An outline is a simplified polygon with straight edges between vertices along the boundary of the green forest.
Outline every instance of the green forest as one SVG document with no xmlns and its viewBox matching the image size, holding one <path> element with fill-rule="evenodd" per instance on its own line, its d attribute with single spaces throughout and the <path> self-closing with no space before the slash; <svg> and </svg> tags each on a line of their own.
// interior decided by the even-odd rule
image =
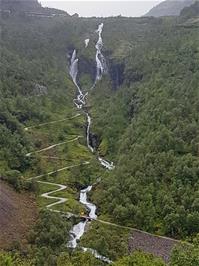
<svg viewBox="0 0 199 266">
<path fill-rule="evenodd" d="M 0 250 L 0 266 L 24 266 L 28 265 L 43 266 L 96 266 L 107 265 L 89 252 L 82 252 L 81 246 L 94 249 L 111 260 L 113 266 L 199 266 L 199 260 L 199 26 L 199 6 L 197 2 L 190 7 L 183 9 L 179 17 L 169 17 L 155 18 L 151 17 L 131 18 L 122 17 L 98 18 L 80 18 L 76 16 L 29 17 L 19 12 L 13 15 L 0 17 L 1 27 L 0 50 L 1 57 L 0 68 L 0 177 L 19 193 L 27 192 L 35 195 L 39 212 L 38 221 L 29 233 L 26 248 L 17 242 L 8 250 Z M 180 245 L 173 248 L 169 262 L 139 249 L 131 253 L 129 249 L 129 238 L 132 233 L 132 227 L 155 235 L 168 237 L 179 241 Z M 76 110 L 73 100 L 77 92 L 69 74 L 70 59 L 74 49 L 78 50 L 79 70 L 78 80 L 84 92 L 89 91 L 86 107 L 92 118 L 91 131 L 95 139 L 95 151 L 93 155 L 86 147 L 86 118 L 83 112 Z M 98 220 L 90 222 L 86 232 L 79 241 L 77 249 L 71 250 L 67 245 L 71 228 L 79 219 L 80 214 L 86 215 L 87 211 L 79 201 L 79 190 L 94 183 L 89 199 L 97 206 Z M 96 85 L 94 89 L 90 89 L 95 79 L 95 45 L 97 38 L 95 31 L 101 22 L 104 22 L 103 39 L 103 53 L 107 61 L 108 71 Z M 67 190 L 57 192 L 55 196 L 68 198 L 66 203 L 53 208 L 61 212 L 51 212 L 46 208 L 47 204 L 53 203 L 53 199 L 43 199 L 41 194 L 54 189 L 51 183 L 67 185 Z M 98 155 L 114 162 L 115 168 L 111 171 L 102 168 L 97 159 Z M 61 216 L 62 212 L 72 212 L 77 216 L 67 220 Z M 86 50 L 84 41 L 89 36 L 90 42 Z M 54 149 L 44 149 L 55 144 Z"/>
</svg>

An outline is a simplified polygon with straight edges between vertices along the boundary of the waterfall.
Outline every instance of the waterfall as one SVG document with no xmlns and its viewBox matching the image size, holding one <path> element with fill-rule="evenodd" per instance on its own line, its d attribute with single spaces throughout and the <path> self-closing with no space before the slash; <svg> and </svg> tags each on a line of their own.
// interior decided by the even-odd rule
<svg viewBox="0 0 199 266">
<path fill-rule="evenodd" d="M 72 248 L 76 248 L 77 246 L 77 242 L 85 232 L 85 227 L 89 219 L 85 218 L 85 221 L 82 221 L 75 225 L 73 227 L 70 231 L 71 239 L 68 244 L 68 247 Z M 80 191 L 80 198 L 79 200 L 89 211 L 88 217 L 91 219 L 97 219 L 96 210 L 96 206 L 93 204 L 87 201 L 87 193 L 91 191 L 92 187 L 93 186 L 88 186 L 88 187 Z"/>
<path fill-rule="evenodd" d="M 80 202 L 84 205 L 86 206 L 89 211 L 89 217 L 92 219 L 97 219 L 96 210 L 96 206 L 93 204 L 87 201 L 87 193 L 91 191 L 92 190 L 92 186 L 89 186 L 85 189 L 81 190 L 80 197 Z"/>
<path fill-rule="evenodd" d="M 86 135 L 87 139 L 87 147 L 91 150 L 92 154 L 94 152 L 94 148 L 90 145 L 90 130 L 91 122 L 91 118 L 88 113 L 86 113 L 87 117 L 87 121 L 88 125 L 87 126 L 87 137 Z"/>
<path fill-rule="evenodd" d="M 89 212 L 87 217 L 84 218 L 84 221 L 80 221 L 78 224 L 74 225 L 70 231 L 70 235 L 71 239 L 68 243 L 68 247 L 72 248 L 76 248 L 79 240 L 85 232 L 85 228 L 87 224 L 90 220 L 97 219 L 96 210 L 96 205 L 87 201 L 87 193 L 92 190 L 92 186 L 88 186 L 88 187 L 80 191 L 80 196 L 79 200 L 86 208 Z M 107 68 L 106 65 L 106 61 L 101 51 L 103 44 L 102 38 L 103 22 L 98 27 L 97 31 L 98 35 L 98 40 L 95 46 L 96 50 L 96 76 L 95 81 L 92 87 L 93 89 L 97 82 L 97 81 L 101 79 L 103 74 L 106 73 Z M 71 63 L 69 72 L 74 84 L 78 88 L 78 93 L 77 97 L 73 101 L 78 109 L 82 109 L 86 104 L 85 98 L 88 94 L 88 92 L 83 94 L 81 89 L 77 82 L 78 68 L 78 60 L 76 50 L 74 50 L 71 59 Z M 93 154 L 94 148 L 90 144 L 90 134 L 91 118 L 88 112 L 84 109 L 87 119 L 87 128 L 86 132 L 87 146 Z M 90 248 L 86 248 L 82 247 L 82 250 L 91 252 L 95 257 L 107 263 L 111 263 L 111 260 L 105 257 L 100 255 L 97 251 Z M 105 160 L 98 156 L 97 157 L 101 165 L 109 170 L 115 169 L 113 163 Z M 85 39 L 85 47 L 87 47 L 89 43 L 89 39 Z"/>
<path fill-rule="evenodd" d="M 87 223 L 87 220 L 83 221 L 82 221 L 77 224 L 73 226 L 69 233 L 70 233 L 71 239 L 68 243 L 68 245 L 66 245 L 70 248 L 74 248 L 73 249 L 77 247 L 77 241 L 81 238 L 85 231 L 85 227 Z"/>
<path fill-rule="evenodd" d="M 74 83 L 78 90 L 79 95 L 78 93 L 77 99 L 74 99 L 74 102 L 75 104 L 78 108 L 79 109 L 83 106 L 81 105 L 85 105 L 85 96 L 88 94 L 83 95 L 82 91 L 81 90 L 81 89 L 77 83 L 78 66 L 78 60 L 80 59 L 76 58 L 76 50 L 74 50 L 71 58 L 71 63 L 69 73 Z"/>
<path fill-rule="evenodd" d="M 103 46 L 102 36 L 103 24 L 104 23 L 101 23 L 96 31 L 97 34 L 98 32 L 98 40 L 95 46 L 96 50 L 96 76 L 95 83 L 99 80 L 101 79 L 103 74 L 106 73 L 107 69 L 105 57 L 103 55 L 101 51 Z"/>
<path fill-rule="evenodd" d="M 85 41 L 85 48 L 87 48 L 89 44 L 90 39 L 85 39 L 84 43 Z"/>
</svg>

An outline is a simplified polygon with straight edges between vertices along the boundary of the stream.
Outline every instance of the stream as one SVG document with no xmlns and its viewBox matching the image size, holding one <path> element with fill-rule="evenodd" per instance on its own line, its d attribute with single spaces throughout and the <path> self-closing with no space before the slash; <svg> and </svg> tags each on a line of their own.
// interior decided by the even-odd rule
<svg viewBox="0 0 199 266">
<path fill-rule="evenodd" d="M 85 227 L 88 221 L 88 219 L 85 219 L 85 221 L 82 221 L 75 225 L 73 227 L 70 232 L 71 237 L 72 235 L 70 242 L 69 240 L 68 246 L 72 248 L 76 248 L 77 246 L 77 240 L 79 240 L 84 233 L 85 231 Z M 97 219 L 96 210 L 96 206 L 93 204 L 87 201 L 87 193 L 92 190 L 92 186 L 88 186 L 88 187 L 80 191 L 80 197 L 79 201 L 87 208 L 89 212 L 88 217 L 92 219 Z"/>
<path fill-rule="evenodd" d="M 84 205 L 88 212 L 88 218 L 86 218 L 82 221 L 72 227 L 70 231 L 70 240 L 68 243 L 68 247 L 73 248 L 77 248 L 78 242 L 85 232 L 87 224 L 92 220 L 96 220 L 97 218 L 96 212 L 97 206 L 87 200 L 87 193 L 92 190 L 92 185 L 80 190 L 80 195 L 79 199 L 80 203 Z M 77 81 L 78 69 L 78 60 L 76 50 L 74 50 L 71 59 L 70 69 L 69 73 L 73 81 L 73 82 L 77 89 L 77 96 L 73 101 L 77 109 L 82 109 L 84 113 L 85 113 L 87 120 L 86 136 L 87 144 L 88 149 L 94 154 L 94 148 L 90 144 L 90 137 L 91 117 L 87 111 L 82 108 L 86 105 L 86 97 L 88 94 L 88 92 L 84 94 L 83 93 Z M 103 55 L 101 51 L 103 44 L 102 37 L 103 23 L 101 23 L 96 31 L 98 34 L 98 40 L 95 46 L 96 50 L 96 54 L 95 58 L 96 62 L 96 75 L 94 83 L 91 89 L 95 88 L 97 81 L 101 79 L 103 74 L 106 73 L 107 70 L 105 57 Z M 97 251 L 90 248 L 86 248 L 82 247 L 82 250 L 91 252 L 95 257 L 107 263 L 111 263 L 111 260 L 99 254 Z M 109 162 L 103 158 L 97 156 L 98 160 L 103 167 L 109 170 L 113 170 L 115 166 L 114 166 L 112 162 Z M 88 38 L 85 42 L 85 47 L 88 47 Z"/>
</svg>

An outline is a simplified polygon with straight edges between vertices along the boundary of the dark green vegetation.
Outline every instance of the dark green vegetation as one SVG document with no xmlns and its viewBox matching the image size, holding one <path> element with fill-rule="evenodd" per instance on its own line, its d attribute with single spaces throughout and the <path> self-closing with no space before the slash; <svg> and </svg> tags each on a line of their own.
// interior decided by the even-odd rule
<svg viewBox="0 0 199 266">
<path fill-rule="evenodd" d="M 181 266 L 185 265 L 190 266 L 197 266 L 199 263 L 199 234 L 193 241 L 193 245 L 191 246 L 184 246 L 174 249 L 173 253 L 171 257 L 171 265 L 176 266 Z"/>
<path fill-rule="evenodd" d="M 198 119 L 199 103 L 199 68 L 198 25 L 194 23 L 190 28 L 179 25 L 178 21 L 165 19 L 160 21 L 150 33 L 145 33 L 144 37 L 137 36 L 129 43 L 130 49 L 127 56 L 122 60 L 125 64 L 123 86 L 109 99 L 103 85 L 103 91 L 99 89 L 94 92 L 93 101 L 106 98 L 101 105 L 95 105 L 95 132 L 99 134 L 102 140 L 100 148 L 104 154 L 113 158 L 117 166 L 115 170 L 104 178 L 99 188 L 99 193 L 95 193 L 94 199 L 104 215 L 111 214 L 110 218 L 120 223 L 153 232 L 179 238 L 191 237 L 199 232 L 199 210 L 197 206 L 199 186 L 199 162 L 198 143 L 199 123 Z M 138 81 L 137 76 L 142 77 Z M 102 130 L 106 125 L 106 130 Z"/>
<path fill-rule="evenodd" d="M 90 224 L 89 231 L 89 232 L 82 237 L 80 244 L 85 247 L 92 248 L 96 250 L 101 254 L 115 261 L 117 259 L 121 257 L 121 256 L 128 255 L 128 239 L 130 231 L 130 230 L 127 229 L 114 227 L 110 225 L 105 225 L 100 223 L 96 221 L 94 221 L 94 222 Z"/>
<path fill-rule="evenodd" d="M 139 252 L 136 252 L 132 254 L 132 255 L 124 257 L 117 262 L 112 265 L 117 266 L 162 266 L 166 265 L 160 260 L 161 259 L 155 258 L 151 255 L 147 254 L 143 254 Z"/>
<path fill-rule="evenodd" d="M 95 75 L 95 44 L 97 36 L 94 31 L 102 20 L 94 18 L 90 19 L 83 19 L 72 17 L 36 18 L 15 15 L 1 18 L 2 30 L 1 46 L 0 117 L 0 175 L 6 179 L 18 190 L 24 188 L 36 191 L 40 208 L 52 202 L 38 196 L 55 188 L 54 185 L 46 185 L 28 181 L 27 178 L 42 175 L 42 180 L 66 185 L 67 189 L 54 195 L 68 198 L 67 202 L 55 208 L 64 211 L 72 211 L 77 214 L 86 210 L 78 203 L 79 189 L 94 182 L 100 177 L 102 182 L 94 187 L 91 197 L 98 207 L 98 214 L 102 220 L 109 220 L 119 224 L 138 228 L 151 232 L 191 241 L 199 231 L 199 92 L 199 58 L 197 9 L 192 7 L 181 13 L 181 18 L 110 18 L 104 19 L 103 39 L 105 48 L 103 52 L 107 60 L 109 72 L 89 95 L 88 107 L 92 117 L 92 131 L 97 137 L 97 149 L 101 155 L 114 161 L 116 168 L 111 173 L 102 169 L 96 160 L 85 147 L 85 119 L 83 115 L 73 118 L 78 113 L 73 104 L 75 89 L 68 74 L 68 60 L 74 48 L 78 50 L 80 78 L 84 90 L 90 87 Z M 29 244 L 26 251 L 17 248 L 9 254 L 1 254 L 1 260 L 9 265 L 104 265 L 91 255 L 78 250 L 72 253 L 67 249 L 68 233 L 72 222 L 63 220 L 60 215 L 42 211 L 38 223 L 30 235 Z M 94 222 L 79 244 L 93 248 L 113 260 L 120 260 L 114 265 L 164 265 L 162 261 L 149 255 L 139 253 L 120 259 L 120 257 L 128 255 L 128 243 L 129 231 Z M 195 266 L 199 257 L 197 240 L 194 246 L 176 249 L 172 256 L 171 266 L 191 265 Z M 43 152 L 35 152 L 54 144 L 65 143 Z M 91 40 L 88 48 L 84 49 L 84 39 L 89 36 Z M 75 164 L 80 166 L 59 172 L 57 170 Z M 77 141 L 68 142 L 80 135 Z M 86 161 L 90 161 L 90 165 L 82 165 Z M 49 123 L 58 120 L 62 122 Z"/>
<path fill-rule="evenodd" d="M 67 251 L 66 244 L 69 238 L 69 230 L 73 224 L 66 221 L 58 214 L 53 213 L 46 211 L 42 211 L 40 215 L 40 219 L 32 232 L 30 232 L 29 241 L 30 245 L 27 250 L 22 250 L 22 256 L 19 252 L 19 247 L 13 248 L 11 252 L 0 252 L 0 266 L 14 266 L 12 265 L 21 266 L 31 266 L 35 265 L 40 266 L 52 266 L 56 265 L 61 266 L 76 266 L 83 265 L 79 263 L 83 263 L 84 266 L 96 265 L 103 266 L 104 264 L 100 262 L 88 253 L 83 253 L 79 251 L 76 251 L 71 254 Z"/>
</svg>

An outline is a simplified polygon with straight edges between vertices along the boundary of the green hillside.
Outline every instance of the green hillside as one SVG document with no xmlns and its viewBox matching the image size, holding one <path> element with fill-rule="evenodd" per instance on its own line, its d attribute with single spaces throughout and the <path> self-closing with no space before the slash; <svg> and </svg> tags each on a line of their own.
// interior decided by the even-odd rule
<svg viewBox="0 0 199 266">
<path fill-rule="evenodd" d="M 192 7 L 182 12 L 180 17 L 166 18 L 129 18 L 121 17 L 99 18 L 82 18 L 65 16 L 42 17 L 26 16 L 16 13 L 1 17 L 2 35 L 0 42 L 1 59 L 0 102 L 0 176 L 19 192 L 24 190 L 35 193 L 40 214 L 37 224 L 31 232 L 25 248 L 19 243 L 13 243 L 10 252 L 0 251 L 0 265 L 22 265 L 95 266 L 106 265 L 88 252 L 83 253 L 80 247 L 72 252 L 67 246 L 70 228 L 88 211 L 79 201 L 79 190 L 94 183 L 94 187 L 88 198 L 97 205 L 98 222 L 91 222 L 79 245 L 95 249 L 103 256 L 107 256 L 114 261 L 113 265 L 158 266 L 166 265 L 162 259 L 138 251 L 130 255 L 129 239 L 132 239 L 133 228 L 143 230 L 149 233 L 181 240 L 191 244 L 177 247 L 170 257 L 170 266 L 192 265 L 197 266 L 199 261 L 198 243 L 199 223 L 199 64 L 198 20 L 196 9 Z M 76 89 L 69 74 L 70 58 L 74 49 L 78 50 L 79 70 L 78 81 L 81 85 L 83 92 L 89 91 L 86 108 L 92 117 L 91 132 L 94 137 L 95 150 L 93 154 L 86 148 L 86 118 L 84 112 L 76 109 L 73 100 L 76 94 Z M 90 90 L 95 78 L 95 44 L 97 40 L 96 29 L 101 22 L 105 23 L 102 35 L 104 44 L 103 53 L 107 61 L 108 73 Z M 54 213 L 45 209 L 47 205 L 53 203 L 54 199 L 44 198 L 41 194 L 56 190 L 57 183 L 66 186 L 66 190 L 54 192 L 54 196 L 67 198 L 67 202 L 51 208 L 62 213 Z M 115 163 L 115 168 L 112 172 L 102 168 L 97 159 L 97 154 Z M 72 211 L 76 216 L 71 219 L 63 219 L 61 214 Z M 85 49 L 85 38 L 90 38 L 89 46 Z M 33 1 L 37 8 L 41 7 L 37 1 Z"/>
<path fill-rule="evenodd" d="M 132 48 L 125 59 L 124 82 L 121 89 L 117 90 L 113 97 L 108 99 L 95 110 L 96 115 L 95 124 L 95 132 L 99 132 L 102 141 L 100 148 L 106 156 L 110 156 L 116 163 L 117 167 L 113 173 L 104 180 L 104 186 L 99 193 L 99 205 L 104 207 L 104 213 L 112 213 L 113 217 L 123 224 L 132 225 L 147 230 L 176 237 L 184 237 L 198 232 L 198 211 L 196 205 L 198 189 L 198 125 L 198 104 L 199 100 L 198 79 L 198 27 L 186 28 L 175 22 L 171 25 L 163 23 L 159 28 L 157 33 L 152 31 L 149 37 L 145 35 L 146 41 L 137 48 Z M 94 100 L 100 101 L 97 94 L 101 93 L 100 88 L 94 92 Z M 136 44 L 140 39 L 134 39 L 131 45 Z M 103 90 L 106 96 L 107 91 Z M 106 127 L 106 131 L 101 130 Z"/>
</svg>

